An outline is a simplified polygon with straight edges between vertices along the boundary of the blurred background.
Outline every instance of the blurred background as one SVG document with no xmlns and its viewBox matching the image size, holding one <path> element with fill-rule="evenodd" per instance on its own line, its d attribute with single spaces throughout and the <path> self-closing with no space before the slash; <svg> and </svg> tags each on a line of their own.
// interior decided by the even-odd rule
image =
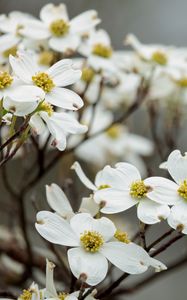
<svg viewBox="0 0 187 300">
<path fill-rule="evenodd" d="M 123 40 L 127 33 L 134 33 L 143 43 L 162 43 L 168 45 L 187 46 L 187 19 L 186 15 L 187 9 L 187 0 L 99 0 L 64 0 L 63 2 L 67 4 L 70 17 L 75 16 L 84 11 L 90 9 L 96 9 L 102 21 L 101 27 L 107 30 L 111 37 L 113 45 L 115 49 L 123 49 Z M 169 276 L 150 284 L 149 286 L 137 293 L 125 297 L 126 300 L 143 300 L 148 299 L 155 300 L 159 299 L 170 300 L 182 300 L 186 299 L 186 281 L 187 271 L 184 267 Z M 18 10 L 31 13 L 38 17 L 40 8 L 51 1 L 39 0 L 0 0 L 0 13 L 7 13 L 13 10 Z M 183 253 L 187 246 L 186 242 L 183 240 L 177 243 L 177 245 L 168 251 L 167 255 L 159 257 L 168 262 L 175 254 Z M 39 184 L 43 193 L 43 199 L 45 199 L 43 186 L 44 184 L 53 182 L 59 174 L 53 170 L 53 172 Z M 15 163 L 12 179 L 14 181 L 16 177 L 17 167 Z M 160 227 L 157 225 L 154 230 L 159 234 Z M 63 1 L 54 0 L 53 3 L 57 4 Z M 5 195 L 5 191 L 1 191 L 1 195 Z"/>
</svg>

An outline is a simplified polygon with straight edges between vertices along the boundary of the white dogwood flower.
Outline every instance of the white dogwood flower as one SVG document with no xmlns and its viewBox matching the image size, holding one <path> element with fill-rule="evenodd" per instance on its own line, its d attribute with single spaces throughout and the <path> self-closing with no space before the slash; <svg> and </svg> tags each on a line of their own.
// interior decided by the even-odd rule
<svg viewBox="0 0 187 300">
<path fill-rule="evenodd" d="M 135 205 L 137 205 L 137 214 L 139 219 L 143 222 L 147 224 L 153 224 L 159 222 L 164 219 L 168 217 L 170 211 L 169 206 L 160 202 L 156 199 L 152 200 L 149 196 L 153 191 L 152 185 L 151 178 L 148 178 L 143 181 L 139 172 L 136 167 L 130 164 L 126 163 L 120 163 L 116 164 L 116 168 L 112 168 L 109 166 L 107 166 L 102 170 L 97 173 L 95 181 L 95 185 L 90 181 L 83 172 L 78 162 L 75 162 L 72 167 L 76 172 L 78 176 L 85 186 L 94 191 L 94 200 L 100 205 L 102 213 L 111 214 L 120 212 L 126 210 Z"/>
<path fill-rule="evenodd" d="M 65 4 L 60 4 L 56 6 L 53 4 L 47 4 L 41 9 L 40 14 L 41 21 L 37 20 L 32 20 L 25 26 L 23 31 L 26 36 L 32 39 L 36 40 L 49 39 L 49 46 L 54 50 L 60 52 L 69 52 L 73 51 L 77 49 L 81 41 L 81 35 L 86 34 L 100 22 L 97 16 L 97 12 L 94 10 L 89 10 L 80 14 L 76 17 L 69 21 L 67 10 Z"/>
<path fill-rule="evenodd" d="M 81 54 L 87 57 L 88 57 L 88 65 L 90 65 L 94 70 L 98 71 L 103 70 L 111 72 L 116 72 L 117 69 L 114 63 L 113 58 L 113 50 L 112 50 L 110 37 L 106 31 L 102 29 L 98 29 L 100 30 L 92 30 L 89 36 L 81 45 L 78 50 Z"/>
<path fill-rule="evenodd" d="M 72 91 L 63 87 L 75 83 L 79 79 L 81 75 L 81 71 L 73 69 L 72 61 L 68 59 L 61 60 L 56 63 L 47 70 L 45 72 L 41 71 L 32 56 L 32 55 L 24 51 L 19 51 L 17 57 L 10 56 L 10 63 L 15 74 L 18 78 L 24 82 L 29 85 L 37 86 L 38 87 L 45 92 L 45 100 L 52 105 L 65 109 L 76 110 L 83 106 L 83 102 L 81 98 L 77 94 Z"/>
<path fill-rule="evenodd" d="M 124 243 L 111 241 L 115 235 L 116 229 L 112 221 L 104 217 L 100 219 L 95 219 L 86 213 L 80 213 L 72 217 L 69 223 L 58 215 L 47 211 L 40 211 L 37 215 L 37 221 L 35 225 L 37 230 L 42 237 L 53 243 L 74 248 L 69 249 L 67 253 L 70 267 L 72 272 L 76 278 L 84 277 L 85 281 L 90 285 L 96 285 L 104 279 L 108 270 L 108 264 L 107 259 L 113 264 L 121 270 L 130 274 L 137 274 L 145 272 L 149 266 L 162 270 L 166 268 L 161 262 L 150 257 L 146 251 L 142 248 L 133 243 Z"/>
</svg>

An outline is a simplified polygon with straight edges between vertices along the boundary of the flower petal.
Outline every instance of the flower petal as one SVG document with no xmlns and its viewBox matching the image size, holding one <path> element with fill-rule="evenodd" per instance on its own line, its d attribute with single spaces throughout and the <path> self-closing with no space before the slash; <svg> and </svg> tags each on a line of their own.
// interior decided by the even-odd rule
<svg viewBox="0 0 187 300">
<path fill-rule="evenodd" d="M 149 266 L 153 265 L 153 267 L 158 268 L 160 265 L 160 269 L 166 267 L 161 263 L 157 261 L 159 263 L 155 264 L 157 263 L 151 259 L 146 251 L 141 247 L 133 243 L 125 244 L 126 243 L 116 242 L 110 242 L 105 244 L 102 248 L 100 252 L 113 264 L 117 267 L 124 272 L 131 274 L 139 274 L 145 272 L 148 268 Z"/>
<path fill-rule="evenodd" d="M 38 104 L 37 102 L 20 102 L 12 100 L 10 97 L 6 96 L 3 100 L 3 107 L 8 111 L 14 113 L 15 116 L 25 116 L 31 113 L 37 108 Z"/>
<path fill-rule="evenodd" d="M 91 253 L 87 252 L 80 248 L 76 248 L 68 250 L 68 259 L 72 273 L 77 278 L 79 278 L 81 274 L 86 275 L 87 278 L 86 281 L 88 284 L 93 286 L 96 285 L 102 281 L 105 277 L 107 273 L 108 269 L 108 263 L 106 259 L 103 255 L 98 252 L 94 253 Z"/>
<path fill-rule="evenodd" d="M 183 156 L 182 156 L 180 151 L 178 150 L 174 150 L 169 156 L 168 158 L 167 165 L 168 170 L 173 179 L 179 184 L 180 184 L 185 180 L 187 179 L 187 155 Z"/>
<path fill-rule="evenodd" d="M 151 190 L 151 191 L 147 193 L 147 197 L 156 202 L 162 204 L 172 205 L 176 204 L 181 201 L 181 197 L 178 195 L 177 191 L 179 187 L 176 183 L 168 179 L 162 177 L 158 177 L 154 176 L 156 177 L 151 177 L 144 180 L 145 185 L 150 186 Z"/>
<path fill-rule="evenodd" d="M 14 57 L 11 55 L 10 54 L 9 61 L 11 66 L 15 74 L 19 78 L 24 82 L 30 84 L 28 83 L 32 83 L 32 76 L 36 73 L 38 72 L 38 68 L 31 54 L 27 53 L 24 51 L 19 51 L 18 54 L 18 56 Z"/>
<path fill-rule="evenodd" d="M 13 47 L 18 44 L 19 40 L 20 42 L 20 37 L 18 37 L 12 34 L 5 34 L 0 36 L 0 51 L 1 53 Z"/>
<path fill-rule="evenodd" d="M 93 10 L 90 10 L 86 11 L 77 16 L 70 21 L 70 28 L 73 33 L 86 33 L 89 31 L 98 24 L 100 23 L 100 19 L 97 18 L 98 14 L 97 15 L 97 11 Z"/>
<path fill-rule="evenodd" d="M 120 190 L 109 188 L 107 189 L 105 189 L 97 191 L 94 194 L 94 198 L 95 202 L 99 204 L 103 203 L 105 205 L 101 208 L 101 212 L 104 213 L 108 214 L 121 212 L 126 210 L 135 205 L 139 202 L 138 201 L 130 196 L 129 194 L 129 190 L 125 191 L 126 190 Z"/>
<path fill-rule="evenodd" d="M 81 204 L 79 210 L 79 212 L 85 213 L 85 212 L 89 213 L 93 216 L 94 216 L 98 213 L 99 209 L 99 205 L 95 203 L 94 199 L 93 201 L 93 196 L 89 196 L 91 197 L 86 197 L 82 198 Z"/>
<path fill-rule="evenodd" d="M 19 31 L 20 34 L 30 39 L 35 40 L 44 40 L 50 37 L 51 34 L 50 33 L 49 29 L 41 21 L 37 20 L 28 20 L 24 25 Z"/>
<path fill-rule="evenodd" d="M 138 218 L 144 223 L 147 224 L 154 224 L 159 222 L 168 217 L 170 213 L 170 208 L 166 205 L 160 204 L 153 201 L 149 199 L 141 199 L 138 206 L 137 211 Z"/>
<path fill-rule="evenodd" d="M 125 185 L 125 179 L 126 179 L 122 172 L 121 172 L 118 170 L 107 165 L 107 166 L 104 167 L 103 170 L 99 171 L 96 176 L 95 180 L 95 184 L 98 188 L 99 187 L 103 185 L 108 185 L 112 188 L 120 189 L 122 190 Z"/>
<path fill-rule="evenodd" d="M 183 232 L 181 233 L 187 234 L 187 203 L 183 202 L 182 203 L 171 208 L 171 212 L 167 220 L 169 225 L 170 226 L 175 229 L 179 229 Z"/>
<path fill-rule="evenodd" d="M 30 125 L 34 131 L 37 135 L 43 134 L 46 130 L 46 126 L 42 120 L 43 119 L 39 116 L 41 115 L 35 114 L 31 117 L 31 118 L 29 122 Z"/>
<path fill-rule="evenodd" d="M 46 291 L 48 295 L 49 299 L 51 297 L 58 298 L 57 292 L 54 284 L 54 278 L 53 280 L 54 275 L 54 271 L 55 265 L 47 259 L 46 262 Z"/>
<path fill-rule="evenodd" d="M 37 221 L 35 224 L 35 226 L 40 235 L 45 239 L 52 243 L 67 246 L 77 246 L 79 245 L 79 241 L 77 237 L 71 228 L 68 222 L 61 217 L 54 213 L 46 211 L 41 211 L 37 213 Z"/>
<path fill-rule="evenodd" d="M 131 164 L 123 162 L 119 163 L 117 163 L 116 166 L 117 170 L 121 171 L 124 175 L 125 181 L 126 181 L 125 185 L 128 186 L 126 185 L 130 186 L 133 182 L 140 180 L 141 180 L 141 176 L 137 168 Z"/>
<path fill-rule="evenodd" d="M 54 21 L 56 20 L 63 19 L 64 21 L 68 21 L 68 14 L 67 12 L 66 5 L 62 3 L 58 4 L 60 5 L 55 5 L 51 3 L 50 3 L 43 6 L 40 12 L 40 16 L 41 20 L 47 24 L 49 24 Z"/>
<path fill-rule="evenodd" d="M 78 162 L 74 162 L 74 163 L 71 167 L 72 170 L 76 170 L 75 171 L 77 175 L 81 181 L 88 189 L 93 190 L 97 190 L 96 186 L 90 181 L 83 171 L 79 163 Z"/>
<path fill-rule="evenodd" d="M 6 94 L 13 100 L 21 103 L 22 102 L 37 102 L 42 100 L 45 98 L 45 94 L 43 90 L 40 88 L 36 86 L 24 85 L 20 85 L 7 90 Z"/>
<path fill-rule="evenodd" d="M 68 59 L 62 59 L 56 63 L 47 70 L 47 72 L 51 77 L 53 80 L 56 86 L 64 87 L 65 86 L 73 84 L 80 79 L 81 75 L 81 71 L 73 68 L 73 64 L 72 60 Z"/>
<path fill-rule="evenodd" d="M 99 233 L 103 236 L 104 240 L 107 241 L 113 237 L 116 231 L 116 230 L 115 226 L 112 221 L 107 218 L 103 217 L 99 219 L 94 219 L 90 214 L 86 213 L 79 213 L 71 218 L 70 223 L 71 226 L 74 231 L 78 236 L 78 237 L 86 231 L 95 231 Z"/>
<path fill-rule="evenodd" d="M 58 107 L 71 110 L 76 110 L 80 109 L 83 105 L 83 102 L 79 95 L 74 92 L 68 89 L 63 88 L 55 87 L 51 92 L 46 95 L 46 101 Z"/>
<path fill-rule="evenodd" d="M 52 37 L 49 41 L 49 46 L 54 50 L 60 52 L 67 52 L 67 54 L 70 50 L 70 52 L 75 51 L 78 47 L 80 43 L 80 37 L 78 35 L 74 34 L 68 34 L 61 38 Z"/>
<path fill-rule="evenodd" d="M 68 199 L 63 191 L 58 185 L 53 183 L 50 186 L 46 185 L 46 191 L 47 201 L 51 208 L 56 212 L 63 217 L 67 217 L 68 215 L 73 213 L 73 211 Z"/>
</svg>

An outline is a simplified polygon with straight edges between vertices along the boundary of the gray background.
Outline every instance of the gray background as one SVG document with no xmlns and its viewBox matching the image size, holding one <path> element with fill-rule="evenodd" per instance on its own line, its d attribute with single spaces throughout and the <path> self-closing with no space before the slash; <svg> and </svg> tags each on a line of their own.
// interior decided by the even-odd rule
<svg viewBox="0 0 187 300">
<path fill-rule="evenodd" d="M 67 0 L 63 2 L 68 5 L 70 17 L 75 16 L 85 10 L 90 9 L 96 9 L 99 13 L 102 22 L 101 26 L 108 31 L 112 39 L 113 44 L 116 49 L 123 49 L 123 40 L 126 34 L 132 32 L 137 35 L 140 40 L 147 43 L 160 43 L 171 44 L 179 46 L 187 46 L 187 0 L 101 0 Z M 136 294 L 124 298 L 128 300 L 144 300 L 149 299 L 156 300 L 160 299 L 169 300 L 186 300 L 186 278 L 187 270 L 183 268 L 163 279 L 152 284 L 148 287 Z M 0 9 L 1 13 L 7 13 L 12 10 L 19 10 L 32 13 L 37 16 L 40 8 L 49 1 L 41 0 L 33 0 L 29 1 L 19 0 L 0 0 Z M 186 241 L 180 241 L 177 247 L 173 247 L 164 257 L 164 261 L 168 261 L 176 256 L 184 253 L 186 246 Z M 156 227 L 157 235 L 159 232 L 159 227 Z M 54 3 L 60 3 L 60 1 L 51 1 Z"/>
</svg>

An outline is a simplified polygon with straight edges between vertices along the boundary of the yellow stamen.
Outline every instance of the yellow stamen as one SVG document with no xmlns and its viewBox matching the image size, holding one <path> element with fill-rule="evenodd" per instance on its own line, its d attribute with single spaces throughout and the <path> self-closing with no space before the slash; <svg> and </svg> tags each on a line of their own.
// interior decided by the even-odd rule
<svg viewBox="0 0 187 300">
<path fill-rule="evenodd" d="M 29 288 L 28 290 L 24 289 L 22 294 L 21 294 L 19 298 L 22 300 L 31 300 L 32 298 L 32 292 Z"/>
<path fill-rule="evenodd" d="M 58 295 L 58 297 L 60 300 L 64 300 L 68 295 L 68 293 L 62 292 L 61 291 Z"/>
<path fill-rule="evenodd" d="M 178 194 L 183 198 L 186 200 L 187 200 L 187 180 L 184 180 L 183 182 L 178 189 Z"/>
<path fill-rule="evenodd" d="M 42 111 L 47 112 L 50 117 L 53 113 L 54 112 L 53 107 L 51 104 L 45 101 L 43 101 L 39 106 L 37 109 L 37 111 Z"/>
<path fill-rule="evenodd" d="M 11 85 L 11 84 L 13 80 L 13 78 L 7 73 L 9 72 L 4 71 L 6 72 L 1 72 L 0 75 L 0 89 L 3 89 Z"/>
<path fill-rule="evenodd" d="M 130 195 L 134 198 L 144 198 L 149 190 L 150 190 L 150 187 L 146 186 L 143 181 L 144 180 L 140 180 L 138 181 L 137 181 L 131 184 L 130 193 Z"/>
<path fill-rule="evenodd" d="M 152 60 L 157 63 L 161 65 L 166 65 L 168 60 L 167 55 L 164 53 L 160 51 L 155 51 L 152 55 Z"/>
<path fill-rule="evenodd" d="M 41 52 L 38 59 L 38 63 L 45 66 L 51 66 L 55 61 L 55 54 L 51 51 L 44 51 L 42 52 Z"/>
<path fill-rule="evenodd" d="M 95 231 L 86 231 L 81 235 L 80 240 L 81 241 L 83 246 L 86 251 L 91 252 L 93 253 L 98 251 L 100 249 L 104 242 L 104 240 L 101 234 Z"/>
<path fill-rule="evenodd" d="M 16 56 L 18 48 L 16 47 L 18 46 L 14 46 L 4 51 L 2 54 L 6 59 L 7 57 L 8 59 L 9 55 Z"/>
<path fill-rule="evenodd" d="M 81 79 L 87 83 L 90 83 L 92 81 L 95 74 L 93 69 L 89 67 L 86 67 L 82 69 L 82 75 Z"/>
<path fill-rule="evenodd" d="M 68 33 L 69 29 L 69 27 L 70 27 L 68 23 L 62 19 L 57 19 L 59 20 L 53 21 L 50 25 L 50 30 L 53 35 L 59 37 L 63 36 Z"/>
<path fill-rule="evenodd" d="M 100 43 L 96 44 L 95 44 L 92 50 L 92 53 L 98 56 L 100 56 L 106 58 L 110 58 L 112 54 L 112 48 L 104 45 Z"/>
<path fill-rule="evenodd" d="M 32 79 L 35 85 L 41 88 L 46 92 L 50 92 L 55 86 L 54 82 L 53 81 L 48 74 L 43 72 L 40 72 L 38 73 L 34 76 L 32 76 Z"/>
<path fill-rule="evenodd" d="M 187 77 L 184 77 L 180 79 L 175 81 L 178 86 L 186 88 L 187 86 Z"/>
<path fill-rule="evenodd" d="M 128 238 L 128 234 L 125 232 L 118 230 L 116 230 L 116 232 L 114 236 L 118 241 L 122 242 L 127 244 L 131 242 Z"/>
<path fill-rule="evenodd" d="M 121 130 L 121 126 L 119 125 L 113 125 L 113 126 L 109 128 L 106 132 L 107 136 L 111 138 L 112 139 L 116 139 L 120 137 Z"/>
</svg>

